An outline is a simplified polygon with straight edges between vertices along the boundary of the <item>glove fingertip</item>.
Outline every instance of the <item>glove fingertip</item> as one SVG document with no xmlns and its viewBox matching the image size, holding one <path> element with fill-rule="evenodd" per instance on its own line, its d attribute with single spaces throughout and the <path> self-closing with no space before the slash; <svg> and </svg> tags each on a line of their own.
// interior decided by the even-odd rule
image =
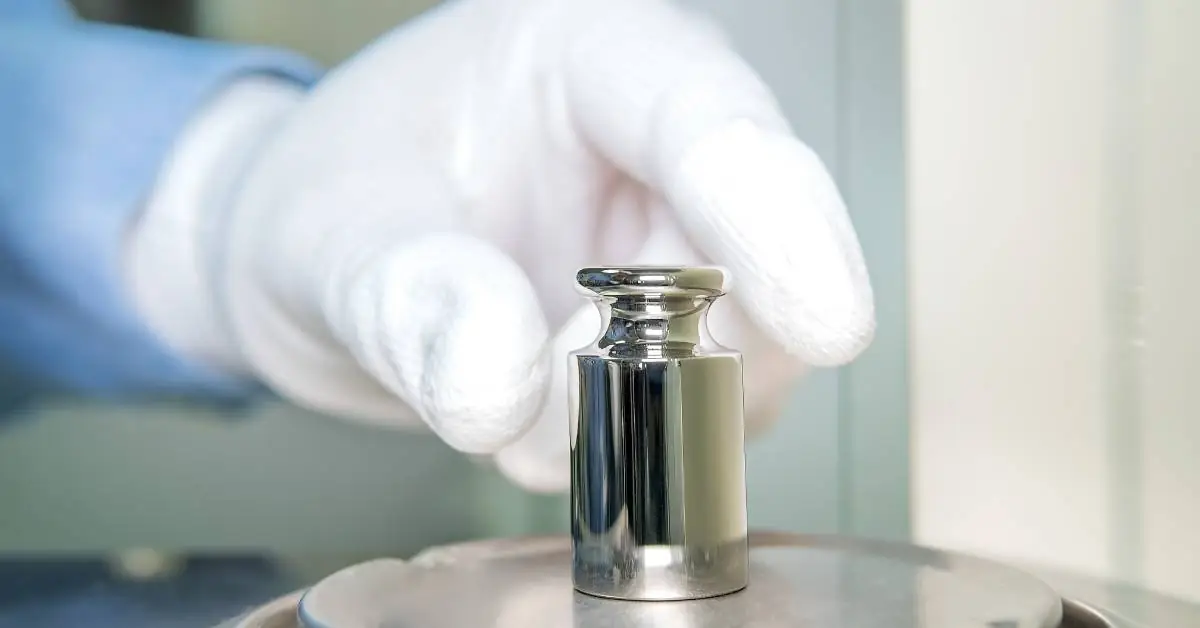
<svg viewBox="0 0 1200 628">
<path fill-rule="evenodd" d="M 718 131 L 696 145 L 673 175 L 668 192 L 678 217 L 697 246 L 716 263 L 728 268 L 737 281 L 735 294 L 752 320 L 786 349 L 809 364 L 823 366 L 844 363 L 856 357 L 872 340 L 875 328 L 873 296 L 860 245 L 837 187 L 817 156 L 795 138 L 742 122 Z"/>
</svg>

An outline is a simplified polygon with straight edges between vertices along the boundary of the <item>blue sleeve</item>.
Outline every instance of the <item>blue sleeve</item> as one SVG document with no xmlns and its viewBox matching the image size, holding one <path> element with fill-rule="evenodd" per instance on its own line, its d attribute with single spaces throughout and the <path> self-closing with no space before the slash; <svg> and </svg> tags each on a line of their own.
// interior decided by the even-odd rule
<svg viewBox="0 0 1200 628">
<path fill-rule="evenodd" d="M 76 20 L 64 4 L 35 0 L 0 0 L 0 390 L 0 403 L 15 391 L 65 391 L 111 397 L 134 395 L 196 396 L 216 400 L 238 400 L 253 391 L 255 385 L 225 376 L 173 354 L 144 327 L 124 290 L 120 267 L 123 237 L 151 188 L 160 165 L 183 126 L 211 95 L 239 75 L 264 72 L 309 85 L 319 71 L 305 60 L 283 51 L 213 42 Z"/>
</svg>

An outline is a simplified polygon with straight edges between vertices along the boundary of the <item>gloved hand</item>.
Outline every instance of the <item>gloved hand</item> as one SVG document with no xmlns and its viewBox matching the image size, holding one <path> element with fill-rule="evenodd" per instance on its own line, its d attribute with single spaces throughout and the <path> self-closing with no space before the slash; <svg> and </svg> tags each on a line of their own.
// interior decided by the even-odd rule
<svg viewBox="0 0 1200 628">
<path fill-rule="evenodd" d="M 769 91 L 708 22 L 662 0 L 464 0 L 441 7 L 387 35 L 305 92 L 258 77 L 234 85 L 192 126 L 131 240 L 129 264 L 133 292 L 151 324 L 177 347 L 261 379 L 292 401 L 335 415 L 388 426 L 426 425 L 460 451 L 494 455 L 503 472 L 534 490 L 562 490 L 569 484 L 565 353 L 588 343 L 600 330 L 595 308 L 573 290 L 574 270 L 591 264 L 712 263 L 729 268 L 734 285 L 710 317 L 715 338 L 743 352 L 748 422 L 752 431 L 769 425 L 802 365 L 837 365 L 853 359 L 870 341 L 874 327 L 872 295 L 858 242 L 836 187 L 817 156 L 793 135 Z"/>
</svg>

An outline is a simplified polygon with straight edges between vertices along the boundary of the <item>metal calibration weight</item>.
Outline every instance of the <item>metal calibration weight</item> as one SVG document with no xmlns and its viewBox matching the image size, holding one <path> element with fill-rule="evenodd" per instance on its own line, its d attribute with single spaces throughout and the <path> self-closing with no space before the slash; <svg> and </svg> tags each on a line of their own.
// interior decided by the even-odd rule
<svg viewBox="0 0 1200 628">
<path fill-rule="evenodd" d="M 707 315 L 711 304 L 723 294 L 724 272 L 708 267 L 585 268 L 576 274 L 577 285 L 599 305 L 603 327 L 593 344 L 570 355 L 571 517 L 573 584 L 578 591 L 600 597 L 644 601 L 702 599 L 739 591 L 748 585 L 749 558 L 745 471 L 742 364 L 740 354 L 716 343 L 707 332 Z"/>
</svg>

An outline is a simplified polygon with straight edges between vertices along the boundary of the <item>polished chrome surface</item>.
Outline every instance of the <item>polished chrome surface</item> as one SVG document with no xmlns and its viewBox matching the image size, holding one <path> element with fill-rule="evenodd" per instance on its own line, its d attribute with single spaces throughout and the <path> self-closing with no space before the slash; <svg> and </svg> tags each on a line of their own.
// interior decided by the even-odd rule
<svg viewBox="0 0 1200 628">
<path fill-rule="evenodd" d="M 571 543 L 564 537 L 499 540 L 431 550 L 407 563 L 394 560 L 374 561 L 334 574 L 310 590 L 299 605 L 304 628 L 412 627 L 586 628 L 614 626 L 656 628 L 1134 628 L 1138 625 L 1094 617 L 1075 605 L 1064 622 L 1059 595 L 1038 579 L 1019 570 L 975 558 L 906 545 L 782 533 L 756 533 L 751 536 L 750 568 L 752 585 L 731 595 L 680 602 L 625 601 L 599 598 L 574 591 L 571 582 Z"/>
<path fill-rule="evenodd" d="M 575 588 L 591 595 L 630 600 L 669 600 L 696 599 L 727 594 L 747 587 L 748 563 L 741 355 L 717 344 L 708 334 L 705 320 L 710 304 L 722 294 L 723 272 L 713 268 L 626 267 L 582 269 L 576 280 L 602 311 L 602 331 L 590 346 L 570 354 L 570 419 L 571 423 L 573 578 Z"/>
</svg>

